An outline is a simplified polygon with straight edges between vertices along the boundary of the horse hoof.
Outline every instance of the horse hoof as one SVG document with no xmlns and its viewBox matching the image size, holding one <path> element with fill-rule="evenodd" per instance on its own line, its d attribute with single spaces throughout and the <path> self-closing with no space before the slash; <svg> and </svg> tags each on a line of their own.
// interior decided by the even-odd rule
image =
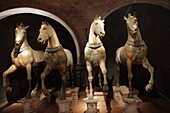
<svg viewBox="0 0 170 113">
<path fill-rule="evenodd" d="M 145 88 L 145 89 L 147 92 L 151 92 L 152 88 L 153 88 L 152 85 L 148 84 Z"/>
<path fill-rule="evenodd" d="M 31 97 L 34 97 L 36 95 L 37 91 L 33 90 L 31 92 Z"/>
</svg>

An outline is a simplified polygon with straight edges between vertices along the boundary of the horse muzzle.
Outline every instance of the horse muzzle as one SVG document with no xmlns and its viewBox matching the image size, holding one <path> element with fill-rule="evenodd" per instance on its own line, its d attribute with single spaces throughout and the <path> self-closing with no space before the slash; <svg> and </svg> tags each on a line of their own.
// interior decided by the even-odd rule
<svg viewBox="0 0 170 113">
<path fill-rule="evenodd" d="M 44 41 L 41 37 L 37 39 L 38 42 L 44 44 L 45 43 L 45 39 Z"/>
<path fill-rule="evenodd" d="M 100 37 L 104 37 L 105 36 L 105 32 L 100 32 Z"/>
</svg>

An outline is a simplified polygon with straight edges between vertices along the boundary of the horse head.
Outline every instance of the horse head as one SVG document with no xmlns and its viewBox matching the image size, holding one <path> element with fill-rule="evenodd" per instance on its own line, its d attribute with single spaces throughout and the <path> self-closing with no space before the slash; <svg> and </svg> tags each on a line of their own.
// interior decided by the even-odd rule
<svg viewBox="0 0 170 113">
<path fill-rule="evenodd" d="M 133 37 L 132 38 L 136 36 L 138 33 L 138 23 L 137 19 L 135 15 L 133 17 L 129 12 L 128 17 L 125 17 L 124 15 L 124 19 L 126 22 L 129 34 Z"/>
<path fill-rule="evenodd" d="M 29 27 L 30 26 L 26 26 L 22 23 L 21 22 L 19 26 L 18 24 L 15 30 L 15 43 L 19 45 L 20 44 L 21 44 L 26 37 L 27 35 L 27 30 Z"/>
<path fill-rule="evenodd" d="M 26 38 L 27 34 L 27 30 L 29 27 L 30 26 L 26 26 L 22 23 L 19 24 L 21 25 L 17 25 L 15 31 L 15 42 L 14 53 L 16 57 L 18 53 L 19 55 L 19 51 L 22 44 Z"/>
<path fill-rule="evenodd" d="M 104 37 L 105 35 L 104 24 L 104 20 L 102 20 L 100 16 L 96 16 L 94 19 L 94 20 L 91 26 L 91 29 L 94 34 L 100 37 Z"/>
<path fill-rule="evenodd" d="M 53 31 L 52 33 L 52 29 L 51 28 L 50 30 L 51 26 L 48 22 L 44 21 L 43 21 L 41 25 L 41 27 L 39 31 L 39 35 L 37 39 L 37 41 L 44 44 L 52 35 Z"/>
</svg>

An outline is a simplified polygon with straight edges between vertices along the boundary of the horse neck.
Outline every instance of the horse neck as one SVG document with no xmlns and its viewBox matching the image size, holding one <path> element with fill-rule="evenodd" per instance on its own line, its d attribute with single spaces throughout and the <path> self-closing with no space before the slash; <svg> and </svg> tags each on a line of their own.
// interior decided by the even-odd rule
<svg viewBox="0 0 170 113">
<path fill-rule="evenodd" d="M 96 36 L 92 30 L 90 30 L 88 42 L 91 43 L 96 44 L 97 43 L 101 43 L 100 37 L 98 35 Z"/>
<path fill-rule="evenodd" d="M 25 37 L 23 42 L 20 48 L 20 49 L 28 47 L 30 47 L 28 43 L 27 38 Z"/>
<path fill-rule="evenodd" d="M 138 32 L 135 38 L 134 36 L 133 39 L 129 32 L 129 29 L 128 31 L 128 41 L 138 41 L 142 40 L 141 34 L 139 29 L 138 27 Z M 128 29 L 130 28 L 126 28 Z"/>
<path fill-rule="evenodd" d="M 47 48 L 53 48 L 58 46 L 61 45 L 58 39 L 56 32 L 55 32 L 53 28 L 53 33 L 51 37 L 50 37 L 48 41 Z"/>
</svg>

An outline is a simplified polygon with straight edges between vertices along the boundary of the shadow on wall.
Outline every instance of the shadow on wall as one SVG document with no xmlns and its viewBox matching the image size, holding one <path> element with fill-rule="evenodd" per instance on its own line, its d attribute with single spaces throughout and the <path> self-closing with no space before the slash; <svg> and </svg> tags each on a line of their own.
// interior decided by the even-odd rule
<svg viewBox="0 0 170 113">
<path fill-rule="evenodd" d="M 118 47 L 122 46 L 126 43 L 127 37 L 126 24 L 123 18 L 125 15 L 126 17 L 129 12 L 133 14 L 135 12 L 136 12 L 138 20 L 139 26 L 143 40 L 144 40 L 148 47 L 148 58 L 151 64 L 155 69 L 154 80 L 155 78 L 155 89 L 149 94 L 145 92 L 145 85 L 146 85 L 148 81 L 150 76 L 147 70 L 142 67 L 143 66 L 138 66 L 133 69 L 134 71 L 134 77 L 132 82 L 133 86 L 134 87 L 140 91 L 142 95 L 155 95 L 159 93 L 160 92 L 165 96 L 169 98 L 170 98 L 170 87 L 169 89 L 168 84 L 170 81 L 170 76 L 167 74 L 170 73 L 170 65 L 169 67 L 170 62 L 169 57 L 170 59 L 170 20 L 170 12 L 169 10 L 159 6 L 148 4 L 132 4 L 121 8 L 109 14 L 105 19 L 105 27 L 106 35 L 104 39 L 102 40 L 106 49 L 107 59 L 108 78 L 112 78 L 116 74 L 115 61 L 115 53 Z M 127 70 L 125 66 L 121 70 L 121 78 L 121 84 L 127 84 Z M 115 82 L 113 79 L 113 84 L 115 84 Z"/>
</svg>

